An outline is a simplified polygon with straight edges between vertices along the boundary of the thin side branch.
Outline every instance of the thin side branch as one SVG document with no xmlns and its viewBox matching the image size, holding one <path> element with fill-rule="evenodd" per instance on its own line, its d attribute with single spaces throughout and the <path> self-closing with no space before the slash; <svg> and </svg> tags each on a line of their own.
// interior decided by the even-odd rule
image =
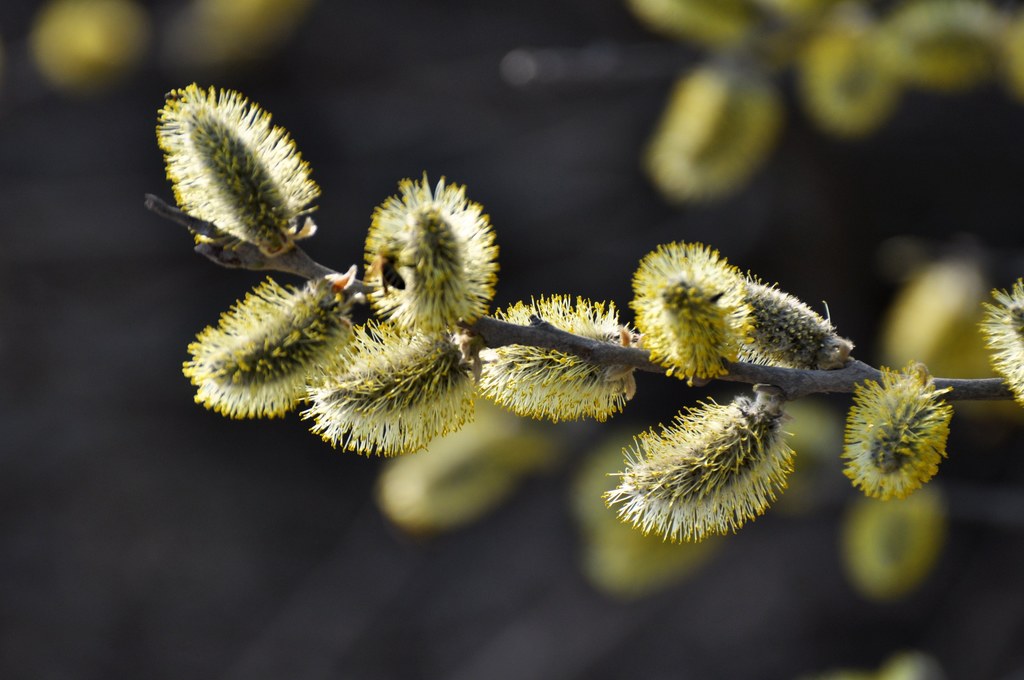
<svg viewBox="0 0 1024 680">
<path fill-rule="evenodd" d="M 316 262 L 304 251 L 296 246 L 276 256 L 266 256 L 257 246 L 235 239 L 223 244 L 225 234 L 212 223 L 194 217 L 168 204 L 155 195 L 145 194 L 145 207 L 159 216 L 183 226 L 195 235 L 211 240 L 195 244 L 194 251 L 220 266 L 233 269 L 270 270 L 285 272 L 309 279 L 321 278 L 330 275 L 340 275 L 340 273 Z"/>
<path fill-rule="evenodd" d="M 644 371 L 664 374 L 666 369 L 650 360 L 649 351 L 581 337 L 562 330 L 539 318 L 534 318 L 529 325 L 518 325 L 483 316 L 472 323 L 462 323 L 464 329 L 479 337 L 491 348 L 517 344 L 556 350 L 577 355 L 594 364 L 610 366 L 623 366 Z M 738 362 L 728 362 L 726 374 L 717 378 L 724 381 L 775 386 L 788 401 L 816 393 L 851 393 L 857 384 L 870 380 L 879 381 L 881 376 L 879 369 L 852 359 L 843 369 L 825 371 L 793 369 Z M 316 262 L 297 245 L 277 256 L 267 256 L 253 245 L 237 241 L 228 246 L 203 242 L 196 245 L 194 250 L 220 266 L 257 270 L 275 270 L 311 279 L 339 273 Z M 953 388 L 943 397 L 948 400 L 1008 400 L 1014 397 L 1001 378 L 957 379 L 935 378 L 934 383 L 937 389 Z M 214 224 L 190 216 L 153 195 L 146 194 L 145 207 L 157 215 L 185 227 L 194 234 L 218 240 L 224 235 Z M 371 291 L 373 287 L 355 279 L 348 287 L 354 293 Z"/>
</svg>

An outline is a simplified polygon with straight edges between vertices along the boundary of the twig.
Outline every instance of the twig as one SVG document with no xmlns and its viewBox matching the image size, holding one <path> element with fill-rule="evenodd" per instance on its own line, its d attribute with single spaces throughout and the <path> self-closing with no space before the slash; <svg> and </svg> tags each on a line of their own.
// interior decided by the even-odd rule
<svg viewBox="0 0 1024 680">
<path fill-rule="evenodd" d="M 513 324 L 488 317 L 484 317 L 465 327 L 482 337 L 489 348 L 513 344 L 536 346 L 575 354 L 595 364 L 625 366 L 656 373 L 666 373 L 665 368 L 652 362 L 646 350 L 626 347 L 610 342 L 601 342 L 571 334 L 542 321 L 525 326 Z M 791 400 L 817 393 L 851 393 L 857 384 L 870 380 L 879 380 L 881 375 L 878 369 L 854 359 L 843 368 L 835 370 L 808 370 L 784 368 L 741 362 L 727 363 L 728 374 L 716 378 L 724 381 L 773 385 L 782 390 L 786 399 Z M 1003 400 L 1012 398 L 1011 392 L 1000 379 L 953 379 L 935 378 L 935 388 L 953 387 L 952 391 L 943 396 L 948 400 Z"/>
<path fill-rule="evenodd" d="M 255 270 L 273 270 L 293 274 L 310 280 L 340 273 L 314 261 L 306 252 L 296 246 L 276 256 L 267 256 L 256 246 L 236 239 L 227 245 L 220 244 L 225 234 L 212 223 L 189 215 L 152 194 L 146 194 L 144 204 L 147 209 L 162 217 L 185 227 L 194 234 L 214 240 L 210 242 L 198 242 L 194 248 L 196 252 L 222 267 Z"/>
<path fill-rule="evenodd" d="M 463 329 L 480 337 L 488 347 L 494 348 L 514 344 L 547 348 L 577 355 L 594 364 L 610 366 L 624 366 L 644 371 L 664 374 L 666 369 L 650 360 L 649 351 L 581 337 L 562 330 L 537 317 L 528 325 L 519 325 L 484 316 L 471 323 L 462 323 Z M 825 371 L 784 368 L 741 362 L 726 363 L 727 373 L 716 379 L 732 382 L 772 385 L 780 389 L 786 399 L 791 400 L 817 393 L 851 393 L 856 385 L 865 381 L 880 379 L 880 370 L 852 359 L 843 369 Z M 339 273 L 316 262 L 297 245 L 278 256 L 266 256 L 256 246 L 242 242 L 233 243 L 230 247 L 204 242 L 196 245 L 195 250 L 220 266 L 258 270 L 276 270 L 308 278 L 318 278 Z M 1009 389 L 999 378 L 975 379 L 934 378 L 935 388 L 953 388 L 943 397 L 947 400 L 1005 400 L 1014 398 Z M 197 219 L 166 203 L 154 195 L 146 194 L 145 207 L 158 215 L 186 227 L 190 232 L 209 238 L 220 238 L 224 234 L 212 223 Z M 372 291 L 373 287 L 355 279 L 348 288 L 355 293 Z"/>
</svg>

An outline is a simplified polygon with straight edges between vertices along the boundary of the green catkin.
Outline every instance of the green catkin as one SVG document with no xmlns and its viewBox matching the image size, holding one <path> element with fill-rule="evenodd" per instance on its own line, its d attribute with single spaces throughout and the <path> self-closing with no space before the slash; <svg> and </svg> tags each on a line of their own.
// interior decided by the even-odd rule
<svg viewBox="0 0 1024 680">
<path fill-rule="evenodd" d="M 745 301 L 749 307 L 752 326 L 749 342 L 740 353 L 740 360 L 756 363 L 790 368 L 827 370 L 840 368 L 845 365 L 853 348 L 852 342 L 837 335 L 832 324 L 795 297 L 753 279 L 747 279 Z"/>
<path fill-rule="evenodd" d="M 314 280 L 301 289 L 280 286 L 270 278 L 221 316 L 218 326 L 205 328 L 188 347 L 192 359 L 184 363 L 183 372 L 197 388 L 196 402 L 224 415 L 235 418 L 270 417 L 282 416 L 305 398 L 308 386 L 320 373 L 338 368 L 343 347 L 352 339 L 352 326 L 347 316 L 348 302 L 331 279 Z"/>
</svg>

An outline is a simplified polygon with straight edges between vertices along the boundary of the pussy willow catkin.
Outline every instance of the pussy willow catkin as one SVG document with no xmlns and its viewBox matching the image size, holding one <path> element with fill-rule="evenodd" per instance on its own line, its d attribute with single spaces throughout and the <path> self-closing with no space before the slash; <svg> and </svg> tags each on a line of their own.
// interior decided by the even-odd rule
<svg viewBox="0 0 1024 680">
<path fill-rule="evenodd" d="M 230 237 L 256 245 L 268 256 L 290 249 L 293 239 L 311 234 L 315 227 L 306 216 L 320 191 L 310 176 L 310 167 L 301 157 L 289 135 L 283 128 L 271 125 L 271 116 L 237 92 L 227 90 L 203 89 L 194 84 L 168 93 L 165 106 L 159 112 L 157 139 L 164 152 L 168 177 L 172 181 L 177 203 L 185 213 L 212 223 Z"/>
<path fill-rule="evenodd" d="M 578 356 L 555 350 L 519 345 L 511 345 L 485 351 L 480 386 L 483 395 L 519 415 L 558 421 L 591 418 L 602 421 L 618 412 L 635 391 L 633 368 L 594 365 Z M 588 339 L 632 346 L 634 336 L 619 322 L 614 304 L 594 303 L 578 297 L 574 302 L 567 296 L 554 295 L 533 300 L 529 305 L 520 302 L 495 315 L 499 319 L 518 324 L 528 324 L 535 315 L 560 329 Z"/>
<path fill-rule="evenodd" d="M 282 416 L 305 398 L 308 385 L 322 373 L 338 368 L 342 360 L 342 348 L 352 339 L 352 325 L 347 317 L 348 301 L 330 278 L 308 282 L 303 288 L 284 287 L 268 279 L 220 317 L 218 326 L 205 328 L 188 347 L 191 359 L 184 364 L 184 373 L 197 388 L 196 401 L 221 414 L 236 418 Z"/>
<path fill-rule="evenodd" d="M 672 541 L 699 541 L 709 535 L 734 532 L 746 522 L 762 514 L 784 486 L 792 467 L 793 450 L 788 446 L 782 426 L 782 401 L 772 394 L 759 394 L 757 398 L 739 397 L 727 405 L 705 404 L 678 417 L 674 423 L 658 432 L 652 430 L 638 435 L 632 448 L 626 450 L 627 468 L 621 475 L 619 485 L 605 496 L 608 504 L 617 507 L 620 517 L 646 533 L 653 533 Z"/>
<path fill-rule="evenodd" d="M 369 273 L 381 283 L 369 298 L 379 315 L 404 328 L 430 332 L 441 332 L 454 326 L 460 319 L 471 321 L 486 313 L 493 295 L 498 267 L 494 233 L 481 205 L 466 199 L 464 187 L 448 184 L 442 179 L 432 189 L 425 176 L 421 181 L 404 180 L 399 184 L 400 194 L 389 198 L 375 210 L 366 241 L 366 260 Z"/>
<path fill-rule="evenodd" d="M 311 406 L 302 415 L 314 420 L 312 431 L 334 446 L 364 454 L 397 455 L 409 453 L 422 449 L 434 438 L 457 430 L 472 417 L 475 386 L 470 369 L 464 365 L 462 351 L 448 337 L 423 334 L 408 334 L 392 325 L 371 322 L 356 330 L 356 336 L 345 357 L 345 369 L 325 377 L 323 383 L 310 391 Z"/>
</svg>

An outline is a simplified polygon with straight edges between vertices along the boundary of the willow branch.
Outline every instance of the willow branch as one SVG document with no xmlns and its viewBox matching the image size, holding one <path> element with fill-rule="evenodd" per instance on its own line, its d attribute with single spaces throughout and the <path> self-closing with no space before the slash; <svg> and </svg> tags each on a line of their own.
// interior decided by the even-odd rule
<svg viewBox="0 0 1024 680">
<path fill-rule="evenodd" d="M 666 373 L 665 368 L 651 361 L 648 351 L 580 337 L 557 328 L 535 317 L 529 326 L 512 324 L 489 317 L 484 317 L 464 327 L 483 338 L 488 348 L 514 344 L 534 346 L 575 354 L 594 364 L 624 366 L 656 373 Z M 790 400 L 817 393 L 851 393 L 857 384 L 870 380 L 877 381 L 882 377 L 879 369 L 853 359 L 844 368 L 835 370 L 809 370 L 785 368 L 741 362 L 726 363 L 727 373 L 716 378 L 723 381 L 772 385 L 782 390 L 786 399 Z M 1000 379 L 955 379 L 935 378 L 934 382 L 937 389 L 953 388 L 943 397 L 948 400 L 1003 400 L 1012 398 L 1011 392 Z"/>
<path fill-rule="evenodd" d="M 643 371 L 664 374 L 667 369 L 651 361 L 648 350 L 578 336 L 558 328 L 538 317 L 533 317 L 528 325 L 513 324 L 490 317 L 483 317 L 471 323 L 461 323 L 463 329 L 481 338 L 486 346 L 493 348 L 509 345 L 523 345 L 556 350 L 576 355 L 594 364 L 608 366 L 623 366 Z M 881 375 L 878 369 L 857 360 L 852 360 L 842 369 L 824 371 L 783 368 L 742 362 L 727 362 L 727 374 L 715 378 L 723 381 L 776 386 L 790 400 L 818 393 L 851 393 L 859 382 L 880 380 Z M 311 279 L 340 273 L 316 262 L 297 245 L 277 256 L 267 256 L 254 245 L 238 241 L 229 246 L 203 242 L 195 246 L 195 251 L 222 267 L 280 271 Z M 1000 378 L 976 379 L 934 378 L 937 389 L 953 388 L 943 397 L 948 400 L 1006 400 L 1014 397 Z M 223 233 L 214 224 L 188 215 L 151 194 L 146 194 L 145 207 L 159 216 L 183 226 L 194 234 L 213 239 L 223 238 Z M 348 289 L 355 293 L 371 291 L 373 287 L 354 279 Z M 694 384 L 708 383 L 695 380 Z"/>
<path fill-rule="evenodd" d="M 194 234 L 212 240 L 194 245 L 194 251 L 220 266 L 233 269 L 270 270 L 285 272 L 309 279 L 315 279 L 340 273 L 314 261 L 307 253 L 297 246 L 275 256 L 267 256 L 257 246 L 238 240 L 223 244 L 224 233 L 212 223 L 189 215 L 152 194 L 146 194 L 144 206 L 159 216 L 183 226 Z"/>
</svg>

